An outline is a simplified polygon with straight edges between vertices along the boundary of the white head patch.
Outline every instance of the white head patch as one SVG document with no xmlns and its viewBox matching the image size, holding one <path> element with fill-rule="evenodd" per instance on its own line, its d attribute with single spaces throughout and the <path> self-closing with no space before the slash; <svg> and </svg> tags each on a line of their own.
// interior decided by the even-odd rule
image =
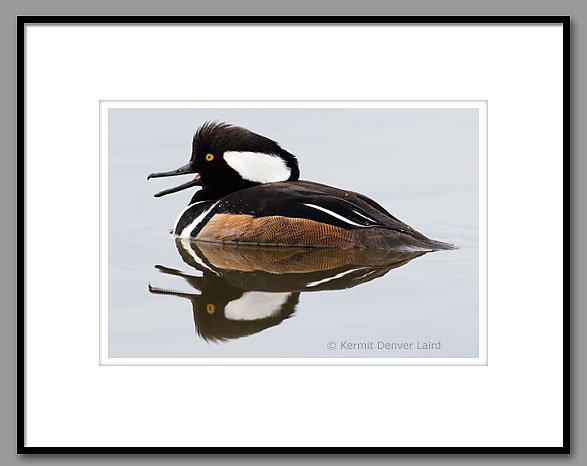
<svg viewBox="0 0 587 466">
<path fill-rule="evenodd" d="M 230 320 L 241 320 L 248 321 L 268 318 L 278 314 L 282 306 L 287 300 L 292 293 L 288 292 L 277 293 L 271 292 L 267 292 L 247 291 L 239 298 L 228 303 L 225 307 L 224 313 L 226 318 Z"/>
<path fill-rule="evenodd" d="M 224 153 L 224 158 L 228 165 L 240 174 L 243 179 L 259 183 L 267 183 L 287 180 L 291 174 L 291 169 L 287 166 L 285 161 L 280 157 L 264 153 L 252 152 L 246 152 L 228 151 Z"/>
</svg>

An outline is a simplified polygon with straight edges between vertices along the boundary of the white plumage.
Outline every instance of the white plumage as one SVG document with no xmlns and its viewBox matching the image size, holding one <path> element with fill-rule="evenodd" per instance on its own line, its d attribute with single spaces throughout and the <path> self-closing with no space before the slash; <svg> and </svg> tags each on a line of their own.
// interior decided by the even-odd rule
<svg viewBox="0 0 587 466">
<path fill-rule="evenodd" d="M 282 306 L 287 300 L 292 293 L 287 292 L 277 293 L 267 292 L 247 291 L 239 298 L 228 303 L 225 307 L 224 313 L 226 318 L 230 320 L 243 320 L 247 321 L 267 318 L 278 314 Z"/>
<path fill-rule="evenodd" d="M 283 158 L 264 153 L 254 152 L 246 152 L 228 151 L 224 153 L 224 158 L 228 165 L 240 174 L 242 178 L 253 182 L 262 183 L 268 183 L 288 180 L 291 174 L 291 170 L 286 164 Z"/>
</svg>

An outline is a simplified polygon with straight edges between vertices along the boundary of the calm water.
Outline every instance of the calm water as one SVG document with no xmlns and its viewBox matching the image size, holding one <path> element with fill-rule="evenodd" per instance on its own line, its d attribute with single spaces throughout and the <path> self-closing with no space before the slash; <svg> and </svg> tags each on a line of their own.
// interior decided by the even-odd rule
<svg viewBox="0 0 587 466">
<path fill-rule="evenodd" d="M 474 109 L 110 109 L 109 114 L 109 267 L 108 343 L 110 357 L 206 357 L 477 357 L 479 320 L 478 231 L 478 112 Z M 212 118 L 243 126 L 274 139 L 299 158 L 301 178 L 360 192 L 378 201 L 394 215 L 431 238 L 459 245 L 459 250 L 420 254 L 385 254 L 379 252 L 225 246 L 177 240 L 169 233 L 179 212 L 186 206 L 194 191 L 190 190 L 155 199 L 152 194 L 185 181 L 184 177 L 145 181 L 148 173 L 178 168 L 189 160 L 192 135 L 198 125 Z"/>
</svg>

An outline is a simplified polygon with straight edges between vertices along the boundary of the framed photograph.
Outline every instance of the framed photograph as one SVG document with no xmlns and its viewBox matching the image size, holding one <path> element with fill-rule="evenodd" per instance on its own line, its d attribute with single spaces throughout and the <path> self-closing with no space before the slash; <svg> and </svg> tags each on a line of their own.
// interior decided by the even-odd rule
<svg viewBox="0 0 587 466">
<path fill-rule="evenodd" d="M 19 283 L 19 452 L 173 452 L 484 452 L 569 453 L 569 162 L 570 156 L 569 17 L 66 17 L 20 17 L 18 25 L 19 119 Z"/>
<path fill-rule="evenodd" d="M 487 364 L 486 252 L 487 102 L 408 101 L 235 101 L 173 102 L 101 101 L 101 109 L 101 335 L 101 364 L 409 364 Z M 147 183 L 146 174 L 158 167 L 186 165 L 193 145 L 206 147 L 206 138 L 234 138 L 222 144 L 237 148 L 252 129 L 275 138 L 299 171 L 298 180 L 288 181 L 290 170 L 279 171 L 280 158 L 259 152 L 207 148 L 203 157 L 221 154 L 201 168 L 204 182 L 220 173 L 218 185 L 238 194 L 238 211 L 224 194 L 208 202 L 190 201 L 197 186 L 188 186 L 181 194 L 153 197 L 155 179 Z M 431 241 L 401 225 L 396 217 L 366 203 L 353 192 L 367 193 L 400 217 L 426 220 Z M 239 170 L 250 179 L 264 172 L 264 163 L 282 184 L 266 183 L 271 192 L 241 191 Z M 219 199 L 229 205 L 214 207 L 205 223 L 194 228 L 193 220 Z M 341 193 L 317 184 L 305 185 L 307 179 L 353 188 Z M 241 229 L 241 221 L 249 221 L 248 211 L 255 212 L 255 221 Z M 338 235 L 363 235 L 353 244 Z M 211 230 L 221 218 L 228 222 L 215 234 Z M 274 229 L 254 225 L 271 219 Z M 143 331 L 136 333 L 135 322 L 140 321 Z M 246 160 L 258 173 L 250 173 Z M 274 206 L 271 198 L 284 199 Z"/>
</svg>

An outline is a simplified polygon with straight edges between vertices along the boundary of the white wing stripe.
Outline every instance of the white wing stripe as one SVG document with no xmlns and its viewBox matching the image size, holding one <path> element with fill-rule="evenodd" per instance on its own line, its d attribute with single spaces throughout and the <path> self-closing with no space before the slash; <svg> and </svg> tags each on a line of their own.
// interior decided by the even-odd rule
<svg viewBox="0 0 587 466">
<path fill-rule="evenodd" d="M 364 218 L 372 222 L 378 223 L 377 221 L 373 219 L 362 214 L 356 210 L 352 210 L 358 215 L 359 215 Z"/>
<path fill-rule="evenodd" d="M 359 268 L 356 268 L 345 271 L 338 274 L 337 275 L 313 282 L 307 284 L 306 287 L 311 287 L 337 279 L 342 277 L 357 270 L 359 270 L 363 268 L 363 267 Z"/>
<path fill-rule="evenodd" d="M 367 227 L 364 225 L 362 225 L 352 221 L 342 216 L 323 207 L 310 204 L 304 203 L 304 205 L 320 210 L 334 217 L 351 225 L 357 226 L 360 227 Z"/>
</svg>

